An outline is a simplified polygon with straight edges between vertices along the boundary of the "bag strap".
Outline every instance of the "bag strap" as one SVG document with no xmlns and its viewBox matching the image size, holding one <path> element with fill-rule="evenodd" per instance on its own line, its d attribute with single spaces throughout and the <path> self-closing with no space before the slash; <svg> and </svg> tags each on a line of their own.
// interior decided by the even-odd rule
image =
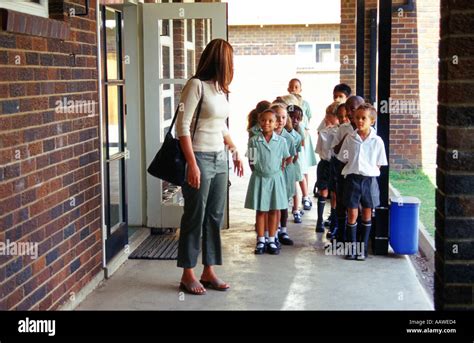
<svg viewBox="0 0 474 343">
<path fill-rule="evenodd" d="M 197 113 L 196 114 L 196 118 L 192 136 L 193 141 L 194 137 L 196 131 L 199 118 L 201 110 L 203 100 L 204 96 L 204 88 L 203 83 L 200 79 L 201 83 L 201 96 L 198 104 L 196 109 Z M 175 112 L 171 125 L 169 128 L 168 135 L 172 130 L 175 124 L 179 110 L 179 104 Z"/>
</svg>

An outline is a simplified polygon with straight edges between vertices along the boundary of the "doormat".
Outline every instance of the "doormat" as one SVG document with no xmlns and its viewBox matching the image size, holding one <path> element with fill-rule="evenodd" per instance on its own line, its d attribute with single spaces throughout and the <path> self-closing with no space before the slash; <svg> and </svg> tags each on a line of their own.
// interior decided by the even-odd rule
<svg viewBox="0 0 474 343">
<path fill-rule="evenodd" d="M 176 260 L 178 251 L 178 236 L 175 232 L 171 234 L 152 234 L 141 243 L 129 257 L 129 259 L 141 259 L 164 260 Z"/>
</svg>

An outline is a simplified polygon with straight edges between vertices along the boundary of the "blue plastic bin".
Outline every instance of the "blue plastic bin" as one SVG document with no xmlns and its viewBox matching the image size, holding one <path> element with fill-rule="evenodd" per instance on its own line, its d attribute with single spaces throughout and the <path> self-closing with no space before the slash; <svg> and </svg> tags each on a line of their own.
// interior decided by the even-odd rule
<svg viewBox="0 0 474 343">
<path fill-rule="evenodd" d="M 419 210 L 421 202 L 418 198 L 402 196 L 391 198 L 390 211 L 390 244 L 395 253 L 406 255 L 416 254 L 418 250 L 418 233 Z"/>
</svg>

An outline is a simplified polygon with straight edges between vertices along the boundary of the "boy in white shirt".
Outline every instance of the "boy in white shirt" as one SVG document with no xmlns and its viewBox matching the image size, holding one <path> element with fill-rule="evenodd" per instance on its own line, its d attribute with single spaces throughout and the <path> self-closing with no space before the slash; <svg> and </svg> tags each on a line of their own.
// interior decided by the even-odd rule
<svg viewBox="0 0 474 343">
<path fill-rule="evenodd" d="M 346 164 L 342 171 L 344 178 L 344 204 L 347 210 L 346 242 L 351 243 L 351 248 L 346 258 L 352 260 L 365 260 L 367 253 L 367 246 L 371 228 L 371 222 L 372 210 L 380 204 L 380 196 L 378 184 L 376 179 L 380 174 L 380 166 L 388 165 L 383 140 L 379 137 L 371 126 L 375 123 L 377 112 L 375 108 L 369 104 L 363 104 L 358 107 L 355 113 L 353 120 L 357 128 L 353 133 L 346 136 L 338 155 L 338 159 Z M 359 248 L 356 255 L 355 244 L 357 240 L 357 220 L 359 208 L 359 203 L 362 207 L 362 222 L 360 235 Z"/>
<path fill-rule="evenodd" d="M 346 216 L 347 218 L 346 209 L 343 203 L 344 195 L 344 178 L 341 173 L 344 165 L 337 157 L 333 161 L 333 178 L 335 179 L 336 199 L 337 229 L 335 237 L 337 241 L 341 242 L 345 240 Z M 345 105 L 347 118 L 340 120 L 340 124 L 336 135 L 332 143 L 335 155 L 337 156 L 346 137 L 354 132 L 356 125 L 354 121 L 354 118 L 356 110 L 360 105 L 364 104 L 364 99 L 359 96 L 352 96 L 347 99 Z"/>
<path fill-rule="evenodd" d="M 323 217 L 324 209 L 328 195 L 330 179 L 330 161 L 333 154 L 332 149 L 332 142 L 337 131 L 338 119 L 336 114 L 336 110 L 340 103 L 338 102 L 334 102 L 326 108 L 325 127 L 319 132 L 317 144 L 315 152 L 320 155 L 320 161 L 317 166 L 317 179 L 316 186 L 318 190 L 318 206 L 317 204 L 318 215 L 316 227 L 316 232 L 324 232 Z M 333 207 L 331 206 L 331 212 L 330 218 L 331 222 L 336 222 L 336 215 L 335 202 Z M 331 200 L 331 205 L 334 203 Z"/>
</svg>

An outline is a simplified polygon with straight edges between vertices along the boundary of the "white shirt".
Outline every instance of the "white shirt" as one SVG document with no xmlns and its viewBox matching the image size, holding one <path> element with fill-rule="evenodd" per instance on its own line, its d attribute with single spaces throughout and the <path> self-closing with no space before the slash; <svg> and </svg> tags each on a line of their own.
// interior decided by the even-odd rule
<svg viewBox="0 0 474 343">
<path fill-rule="evenodd" d="M 354 128 L 353 128 L 351 123 L 349 122 L 350 123 L 345 123 L 340 125 L 336 134 L 332 142 L 332 148 L 339 144 L 346 134 L 351 134 L 354 132 Z"/>
<path fill-rule="evenodd" d="M 207 152 L 214 152 L 224 150 L 224 143 L 223 138 L 230 133 L 226 125 L 226 121 L 229 111 L 229 104 L 225 94 L 217 91 L 216 85 L 210 81 L 203 81 L 204 95 L 198 124 L 192 144 L 194 151 Z M 178 137 L 187 136 L 191 136 L 195 121 L 194 114 L 201 97 L 201 81 L 197 79 L 190 79 L 186 84 L 182 91 L 179 110 L 176 125 L 176 129 Z"/>
<path fill-rule="evenodd" d="M 357 130 L 345 138 L 340 151 L 337 157 L 341 162 L 348 162 L 342 171 L 342 175 L 356 174 L 366 176 L 375 177 L 380 175 L 380 170 L 378 166 L 384 166 L 388 164 L 383 140 L 376 133 L 375 131 L 371 126 L 369 136 L 363 141 L 359 135 Z"/>
<path fill-rule="evenodd" d="M 319 132 L 326 128 L 326 125 L 324 117 L 317 129 L 318 133 Z"/>
<path fill-rule="evenodd" d="M 332 127 L 328 128 L 326 127 L 319 132 L 318 139 L 315 152 L 319 155 L 322 160 L 330 161 L 333 153 L 332 150 L 332 143 L 338 131 L 338 127 Z"/>
</svg>

